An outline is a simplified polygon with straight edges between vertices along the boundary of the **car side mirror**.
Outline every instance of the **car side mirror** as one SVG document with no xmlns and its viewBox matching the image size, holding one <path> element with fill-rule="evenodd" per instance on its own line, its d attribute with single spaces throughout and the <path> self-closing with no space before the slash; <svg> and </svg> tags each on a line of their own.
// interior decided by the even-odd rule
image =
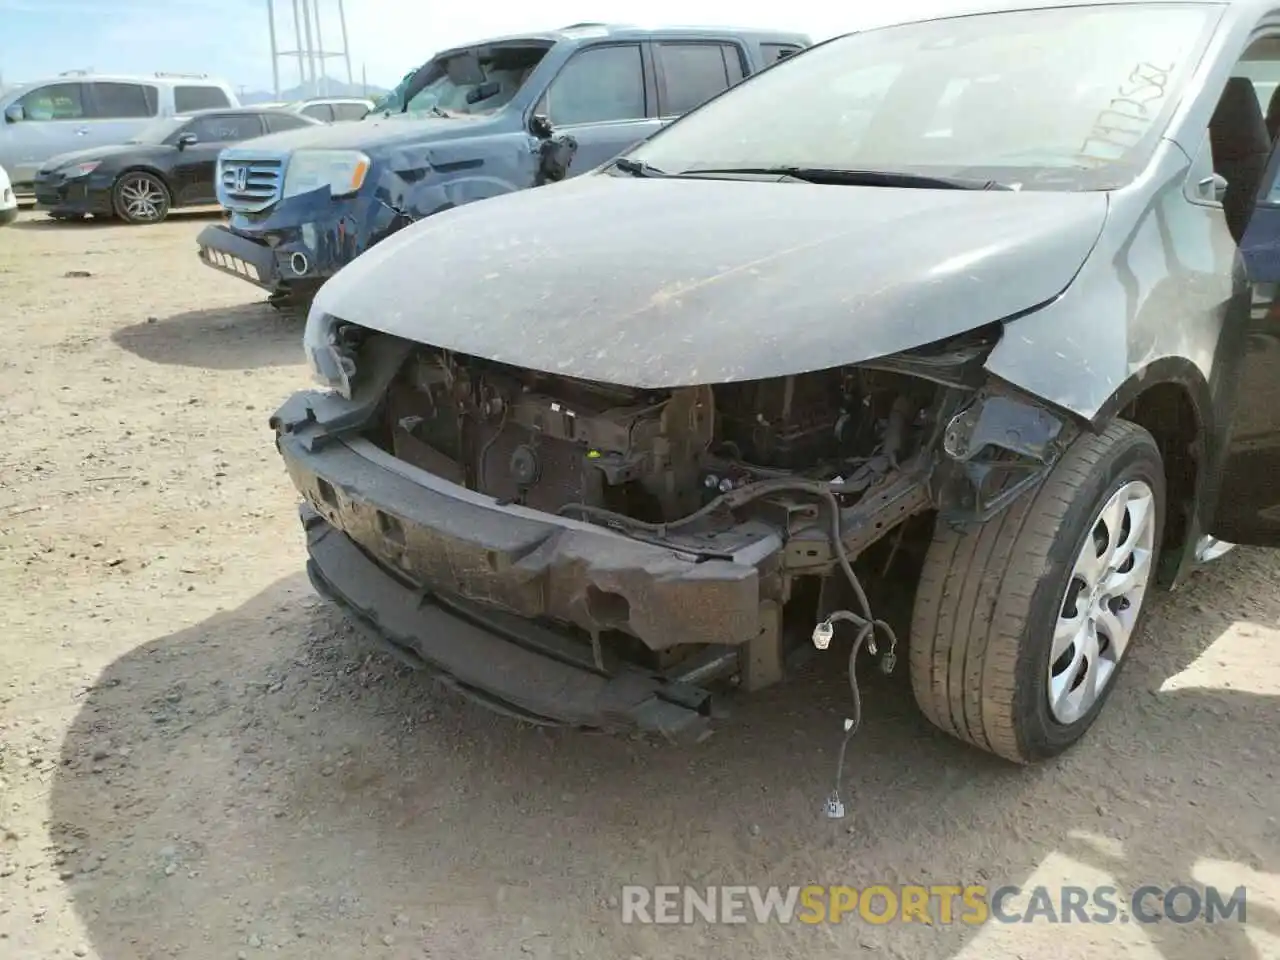
<svg viewBox="0 0 1280 960">
<path fill-rule="evenodd" d="M 551 122 L 547 116 L 543 114 L 535 114 L 530 118 L 529 129 L 531 134 L 535 137 L 541 140 L 548 140 L 552 135 L 553 131 L 553 127 Z"/>
<path fill-rule="evenodd" d="M 199 141 L 197 136 L 193 133 L 184 133 L 177 141 L 177 146 L 179 150 L 184 150 L 188 147 L 196 145 Z"/>
<path fill-rule="evenodd" d="M 15 123 L 25 120 L 26 116 L 24 107 L 19 104 L 11 104 L 5 108 L 4 113 L 5 121 L 9 123 Z"/>
</svg>

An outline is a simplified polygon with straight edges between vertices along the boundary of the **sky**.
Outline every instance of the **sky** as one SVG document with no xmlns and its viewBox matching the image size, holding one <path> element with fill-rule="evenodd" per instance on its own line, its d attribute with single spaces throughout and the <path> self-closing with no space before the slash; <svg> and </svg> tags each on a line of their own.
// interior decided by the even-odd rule
<svg viewBox="0 0 1280 960">
<path fill-rule="evenodd" d="M 209 73 L 249 90 L 270 90 L 272 81 L 266 0 L 0 0 L 0 79 L 9 84 L 44 78 L 73 68 L 122 73 L 180 72 Z M 580 21 L 619 21 L 649 26 L 730 24 L 807 32 L 816 40 L 863 27 L 962 9 L 967 0 L 901 0 L 842 4 L 837 0 L 790 0 L 785 4 L 728 0 L 649 0 L 631 7 L 643 20 L 596 0 L 542 0 L 488 4 L 459 0 L 445 4 L 423 0 L 344 0 L 354 78 L 359 83 L 363 64 L 369 83 L 389 87 L 438 50 L 496 35 L 557 27 Z M 341 49 L 337 0 L 318 0 L 325 48 Z M 291 0 L 275 0 L 279 49 L 295 47 Z M 296 62 L 281 62 L 281 86 L 287 88 L 299 82 Z M 345 65 L 334 59 L 327 67 L 328 75 L 345 80 Z"/>
</svg>

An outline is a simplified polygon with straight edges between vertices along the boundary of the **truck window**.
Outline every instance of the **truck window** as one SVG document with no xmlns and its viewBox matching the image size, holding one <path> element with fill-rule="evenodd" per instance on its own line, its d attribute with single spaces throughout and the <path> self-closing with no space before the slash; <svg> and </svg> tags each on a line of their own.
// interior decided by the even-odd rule
<svg viewBox="0 0 1280 960">
<path fill-rule="evenodd" d="M 761 43 L 761 52 L 765 65 L 769 65 L 794 54 L 799 52 L 802 48 L 796 45 L 790 44 Z"/>
<path fill-rule="evenodd" d="M 175 113 L 181 114 L 206 109 L 213 109 L 230 106 L 230 102 L 225 92 L 221 88 L 213 86 L 188 86 L 174 86 Z"/>
<path fill-rule="evenodd" d="M 155 117 L 158 113 L 158 92 L 155 86 L 123 82 L 95 81 L 90 84 L 93 96 L 93 116 L 100 119 L 145 118 Z"/>
<path fill-rule="evenodd" d="M 422 82 L 421 89 L 411 97 L 406 112 L 413 114 L 431 113 L 434 109 L 467 114 L 491 113 L 503 108 L 515 97 L 548 50 L 546 45 L 512 46 L 503 45 L 491 49 L 458 53 L 435 58 L 406 79 L 388 101 L 395 100 L 392 110 L 397 110 L 410 86 Z M 485 82 L 455 84 L 449 75 L 448 68 L 454 56 L 473 55 L 478 58 Z"/>
<path fill-rule="evenodd" d="M 572 57 L 550 85 L 544 99 L 546 113 L 554 125 L 566 125 L 639 119 L 647 116 L 641 50 L 639 44 L 615 44 L 586 48 Z"/>
<path fill-rule="evenodd" d="M 664 116 L 678 116 L 700 105 L 743 79 L 741 56 L 736 46 L 718 43 L 692 42 L 664 42 L 657 45 L 663 78 L 661 111 Z"/>
<path fill-rule="evenodd" d="M 304 115 L 325 122 L 331 122 L 334 118 L 334 110 L 330 104 L 320 103 L 310 105 L 304 108 L 300 112 Z"/>
<path fill-rule="evenodd" d="M 260 116 L 256 114 L 233 114 L 208 116 L 195 118 L 185 132 L 195 134 L 199 143 L 234 142 L 260 136 L 263 132 Z"/>
<path fill-rule="evenodd" d="M 15 103 L 22 106 L 27 120 L 44 121 L 81 119 L 87 116 L 83 86 L 79 83 L 57 83 L 39 87 L 27 93 Z"/>
</svg>

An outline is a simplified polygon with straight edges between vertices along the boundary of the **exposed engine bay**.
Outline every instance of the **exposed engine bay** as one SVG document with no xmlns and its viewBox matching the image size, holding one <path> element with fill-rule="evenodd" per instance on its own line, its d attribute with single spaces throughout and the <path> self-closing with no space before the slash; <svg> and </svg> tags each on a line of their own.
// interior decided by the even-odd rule
<svg viewBox="0 0 1280 960">
<path fill-rule="evenodd" d="M 711 689 L 759 690 L 780 681 L 811 654 L 831 646 L 838 622 L 851 626 L 848 671 L 855 707 L 843 742 L 857 729 L 861 706 L 853 665 L 864 650 L 888 673 L 896 660 L 897 634 L 877 610 L 882 587 L 916 582 L 908 564 L 923 553 L 935 522 L 981 522 L 1041 479 L 1070 433 L 1053 411 L 987 378 L 980 363 L 1001 335 L 996 327 L 859 364 L 759 380 L 646 389 L 566 377 L 436 348 L 336 322 L 312 363 L 332 392 L 295 395 L 272 419 L 287 467 L 304 500 L 312 582 L 413 663 L 441 671 L 458 688 L 493 707 L 539 722 L 690 730 L 711 716 Z"/>
<path fill-rule="evenodd" d="M 873 485 L 920 448 L 928 429 L 936 425 L 936 385 L 903 374 L 851 368 L 753 382 L 647 391 L 563 378 L 423 348 L 406 363 L 388 395 L 387 428 L 390 453 L 430 472 L 504 501 L 551 513 L 577 513 L 590 518 L 660 524 L 684 520 L 721 496 L 762 481 L 791 478 L 832 483 L 845 495 L 856 495 Z"/>
</svg>

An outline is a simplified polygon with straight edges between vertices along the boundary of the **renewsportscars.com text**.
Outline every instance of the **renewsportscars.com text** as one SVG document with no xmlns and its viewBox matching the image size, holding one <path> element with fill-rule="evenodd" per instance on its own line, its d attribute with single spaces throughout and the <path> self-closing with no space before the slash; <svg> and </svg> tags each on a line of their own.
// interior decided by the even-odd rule
<svg viewBox="0 0 1280 960">
<path fill-rule="evenodd" d="M 1230 891 L 1182 885 L 1166 887 L 1144 885 L 1127 894 L 1114 887 L 1035 887 L 933 884 L 907 885 L 835 886 L 712 886 L 700 888 L 677 886 L 624 886 L 621 901 L 622 922 L 644 924 L 742 923 L 816 924 L 854 922 L 877 924 L 904 923 L 980 925 L 986 923 L 1195 923 L 1246 922 L 1246 892 L 1243 886 Z"/>
</svg>

